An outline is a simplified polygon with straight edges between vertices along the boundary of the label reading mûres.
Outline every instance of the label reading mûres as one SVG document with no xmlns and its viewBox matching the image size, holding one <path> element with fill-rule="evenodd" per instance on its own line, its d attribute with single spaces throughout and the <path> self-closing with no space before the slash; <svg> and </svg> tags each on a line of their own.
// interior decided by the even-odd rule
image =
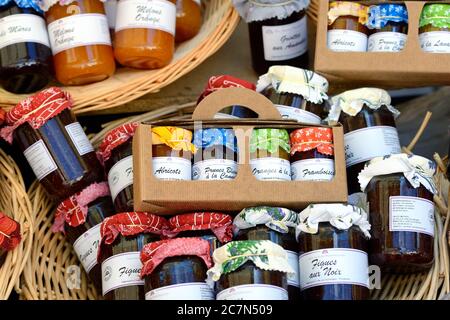
<svg viewBox="0 0 450 320">
<path fill-rule="evenodd" d="M 77 122 L 76 122 L 66 126 L 65 128 L 80 156 L 82 156 L 86 154 L 94 151 L 94 149 L 91 143 L 87 137 L 83 129 L 79 123 Z"/>
<path fill-rule="evenodd" d="M 220 291 L 217 295 L 216 300 L 288 300 L 288 292 L 283 288 L 276 286 L 272 285 L 256 284 L 252 284 L 248 285 L 240 285 L 236 286 Z"/>
<path fill-rule="evenodd" d="M 366 252 L 360 250 L 344 248 L 332 248 L 316 250 L 302 254 L 299 258 L 300 280 L 300 289 L 303 290 L 313 287 L 334 284 L 350 284 L 369 287 L 368 256 Z"/>
<path fill-rule="evenodd" d="M 204 282 L 196 282 L 194 283 L 183 283 L 161 287 L 147 292 L 145 295 L 145 300 L 214 300 L 214 293 L 211 287 L 210 287 Z"/>
<path fill-rule="evenodd" d="M 251 159 L 250 163 L 253 175 L 259 180 L 274 180 L 291 181 L 291 175 L 290 162 L 284 159 L 272 157 L 264 157 L 266 158 Z"/>
<path fill-rule="evenodd" d="M 288 262 L 291 267 L 295 272 L 291 274 L 288 274 L 287 277 L 288 285 L 298 287 L 300 286 L 299 264 L 299 258 L 298 253 L 292 251 L 286 250 L 288 258 Z"/>
<path fill-rule="evenodd" d="M 122 191 L 129 186 L 133 185 L 133 159 L 132 154 L 116 163 L 110 170 L 108 174 L 108 183 L 110 188 L 112 200 L 114 202 L 118 194 Z"/>
<path fill-rule="evenodd" d="M 291 120 L 295 120 L 302 123 L 311 124 L 321 124 L 321 118 L 313 113 L 310 112 L 302 109 L 286 106 L 280 105 L 276 105 L 277 108 L 281 115 L 283 119 Z"/>
<path fill-rule="evenodd" d="M 332 180 L 335 174 L 334 160 L 330 159 L 320 158 L 312 159 L 300 160 L 293 163 L 291 165 L 292 180 L 301 181 L 328 181 Z"/>
<path fill-rule="evenodd" d="M 419 34 L 419 42 L 422 50 L 426 52 L 435 53 L 450 53 L 450 31 L 430 31 L 432 32 L 427 32 Z"/>
<path fill-rule="evenodd" d="M 222 159 L 209 159 L 207 160 L 199 161 L 194 164 L 192 168 L 192 180 L 230 180 L 234 179 L 237 175 L 237 162 L 232 160 Z"/>
<path fill-rule="evenodd" d="M 265 60 L 270 61 L 280 61 L 292 59 L 301 56 L 307 52 L 307 20 L 306 16 L 301 19 L 293 23 L 279 26 L 262 26 L 262 30 L 264 53 Z"/>
<path fill-rule="evenodd" d="M 86 272 L 89 273 L 92 268 L 97 264 L 97 258 L 98 248 L 100 241 L 101 236 L 100 231 L 101 224 L 97 224 L 97 225 L 88 230 L 84 233 L 74 242 L 73 246 L 74 250 L 83 266 Z"/>
<path fill-rule="evenodd" d="M 329 30 L 328 33 L 327 40 L 328 48 L 333 51 L 344 52 L 363 52 L 367 51 L 368 38 L 366 34 L 356 31 L 350 30 L 335 29 L 337 30 Z"/>
<path fill-rule="evenodd" d="M 392 154 L 396 154 L 401 152 L 401 149 L 397 129 L 389 126 L 376 126 L 355 130 L 344 135 L 344 147 L 347 167 L 370 160 L 376 157 Z"/>
<path fill-rule="evenodd" d="M 183 158 L 177 157 L 154 157 L 152 160 L 153 169 L 153 173 L 156 178 L 163 180 L 191 180 L 192 176 L 191 175 L 192 169 L 191 165 L 191 161 Z"/>
<path fill-rule="evenodd" d="M 378 32 L 369 36 L 368 43 L 368 52 L 398 52 L 402 50 L 405 46 L 407 38 L 407 35 L 402 33 L 396 32 Z"/>
<path fill-rule="evenodd" d="M 50 47 L 46 24 L 44 19 L 38 15 L 28 14 L 15 14 L 13 15 L 7 16 L 0 19 L 0 49 L 13 44 L 29 42 L 32 43 L 38 43 Z"/>
<path fill-rule="evenodd" d="M 144 280 L 141 280 L 140 275 L 142 264 L 140 258 L 140 252 L 130 252 L 126 253 L 118 254 L 104 260 L 101 267 L 102 271 L 102 281 L 103 295 L 104 295 L 113 290 L 120 288 L 129 286 L 144 285 Z"/>
<path fill-rule="evenodd" d="M 117 15 L 115 31 L 117 32 L 126 29 L 138 28 L 157 29 L 175 35 L 176 17 L 176 7 L 174 3 L 164 0 L 120 0 L 117 9 L 118 14 Z"/>
<path fill-rule="evenodd" d="M 74 48 L 92 45 L 106 45 L 111 46 L 111 42 L 109 28 L 107 19 L 104 14 L 98 14 L 91 13 L 87 14 L 79 14 L 73 15 L 56 20 L 48 25 L 48 32 L 53 55 L 55 55 L 63 51 Z"/>
<path fill-rule="evenodd" d="M 58 168 L 48 149 L 43 141 L 39 140 L 29 147 L 23 153 L 38 180 L 41 180 L 49 174 L 54 171 L 58 169 Z"/>
<path fill-rule="evenodd" d="M 390 232 L 397 231 L 414 232 L 426 234 L 434 237 L 434 228 L 435 224 L 434 215 L 434 203 L 426 199 L 406 196 L 391 196 L 389 199 L 389 228 Z"/>
</svg>

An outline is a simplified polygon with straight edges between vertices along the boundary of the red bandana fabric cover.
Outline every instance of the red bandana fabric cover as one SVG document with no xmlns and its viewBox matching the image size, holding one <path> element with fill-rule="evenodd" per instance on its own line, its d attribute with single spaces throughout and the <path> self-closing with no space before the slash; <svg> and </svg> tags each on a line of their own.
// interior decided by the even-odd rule
<svg viewBox="0 0 450 320">
<path fill-rule="evenodd" d="M 110 158 L 112 150 L 116 148 L 126 142 L 131 138 L 132 138 L 139 124 L 135 122 L 136 123 L 129 123 L 118 127 L 114 129 L 107 133 L 99 148 L 99 153 L 103 162 L 107 161 Z"/>
<path fill-rule="evenodd" d="M 319 152 L 326 155 L 334 155 L 333 136 L 332 129 L 330 128 L 314 127 L 308 128 L 298 129 L 294 131 L 290 134 L 291 144 L 291 155 L 293 155 L 297 152 L 302 152 L 309 151 L 315 149 Z"/>
<path fill-rule="evenodd" d="M 252 83 L 232 76 L 226 75 L 222 75 L 218 76 L 214 76 L 210 77 L 204 91 L 198 99 L 197 104 L 201 102 L 206 96 L 214 92 L 219 89 L 226 88 L 230 88 L 234 87 L 245 88 L 253 90 L 256 90 L 256 86 Z"/>
<path fill-rule="evenodd" d="M 20 227 L 19 223 L 4 214 L 0 212 L 0 249 L 6 251 L 12 250 L 17 247 L 21 240 L 21 236 Z"/>
</svg>

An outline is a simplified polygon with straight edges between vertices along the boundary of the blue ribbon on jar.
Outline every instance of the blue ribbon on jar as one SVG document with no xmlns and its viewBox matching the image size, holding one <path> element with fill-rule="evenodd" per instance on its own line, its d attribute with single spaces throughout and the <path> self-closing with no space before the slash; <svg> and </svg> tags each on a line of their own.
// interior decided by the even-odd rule
<svg viewBox="0 0 450 320">
<path fill-rule="evenodd" d="M 194 133 L 194 137 L 193 142 L 196 147 L 205 149 L 206 148 L 214 146 L 224 146 L 233 151 L 237 153 L 237 140 L 233 130 L 232 129 L 216 128 L 206 129 L 196 130 Z"/>
<path fill-rule="evenodd" d="M 14 1 L 19 8 L 26 9 L 30 9 L 30 8 L 40 13 L 43 13 L 43 11 L 42 11 L 37 3 L 37 0 L 0 0 L 0 7 L 3 6 L 5 6 L 9 4 Z"/>
<path fill-rule="evenodd" d="M 367 25 L 370 29 L 378 29 L 382 28 L 386 26 L 388 22 L 393 22 L 402 23 L 400 22 L 408 23 L 408 13 L 407 9 L 404 5 L 398 4 L 381 4 L 379 5 L 374 5 L 369 8 L 369 16 L 368 20 Z"/>
</svg>

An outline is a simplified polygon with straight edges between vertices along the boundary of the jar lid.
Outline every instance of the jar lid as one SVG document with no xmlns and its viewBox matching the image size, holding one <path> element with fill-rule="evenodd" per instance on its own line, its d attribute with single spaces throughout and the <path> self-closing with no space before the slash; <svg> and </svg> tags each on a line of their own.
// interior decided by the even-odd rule
<svg viewBox="0 0 450 320">
<path fill-rule="evenodd" d="M 174 150 L 178 150 L 189 151 L 195 154 L 196 148 L 192 143 L 192 132 L 183 128 L 167 126 L 165 127 L 152 127 L 152 145 L 159 145 L 164 144 L 170 147 Z"/>
<path fill-rule="evenodd" d="M 380 4 L 378 5 L 374 5 L 369 7 L 369 14 L 367 26 L 372 29 L 379 29 L 385 27 L 388 22 L 408 23 L 408 12 L 406 6 L 401 4 Z"/>
<path fill-rule="evenodd" d="M 41 13 L 42 11 L 37 2 L 39 1 L 37 0 L 14 0 L 14 1 L 18 7 L 21 8 L 30 8 L 36 11 Z M 0 6 L 5 6 L 12 2 L 13 2 L 13 0 L 0 0 Z"/>
<path fill-rule="evenodd" d="M 139 125 L 136 121 L 132 123 L 128 123 L 120 126 L 108 132 L 102 142 L 99 148 L 99 153 L 101 158 L 103 162 L 107 161 L 110 157 L 113 150 L 123 144 L 129 140 L 133 137 L 136 130 Z"/>
<path fill-rule="evenodd" d="M 289 17 L 292 13 L 304 10 L 309 6 L 310 2 L 309 0 L 233 0 L 234 7 L 238 11 L 240 15 L 247 23 L 255 21 L 261 21 L 273 18 L 281 20 Z"/>
<path fill-rule="evenodd" d="M 425 5 L 422 11 L 419 24 L 420 27 L 423 27 L 427 25 L 431 25 L 436 28 L 450 28 L 450 4 L 429 4 Z"/>
<path fill-rule="evenodd" d="M 226 214 L 214 212 L 195 212 L 197 213 L 180 214 L 169 219 L 170 232 L 175 236 L 179 233 L 185 231 L 210 230 L 213 232 L 221 243 L 225 243 L 231 241 L 233 236 L 232 227 L 232 217 Z"/>
<path fill-rule="evenodd" d="M 300 222 L 296 230 L 296 238 L 298 238 L 301 232 L 312 234 L 317 234 L 319 229 L 319 223 L 329 223 L 334 227 L 340 230 L 347 230 L 354 225 L 359 227 L 366 237 L 370 238 L 369 230 L 372 228 L 368 220 L 368 214 L 361 208 L 347 204 L 336 203 L 334 204 L 314 204 L 310 205 L 299 214 L 300 218 Z"/>
<path fill-rule="evenodd" d="M 436 164 L 432 161 L 426 158 L 417 155 L 397 154 L 393 154 L 382 157 L 378 157 L 371 160 L 366 164 L 363 170 L 359 173 L 358 178 L 363 193 L 372 178 L 378 176 L 398 173 L 402 173 L 414 188 L 417 188 L 421 185 L 425 187 L 431 193 L 436 194 L 437 191 L 433 177 L 436 170 Z"/>
<path fill-rule="evenodd" d="M 196 130 L 194 133 L 194 137 L 193 141 L 194 145 L 198 148 L 203 148 L 203 149 L 215 146 L 224 146 L 232 151 L 237 152 L 237 140 L 233 129 L 215 128 L 206 129 Z"/>
<path fill-rule="evenodd" d="M 284 150 L 289 153 L 290 149 L 289 135 L 286 129 L 271 129 L 262 128 L 258 129 L 253 129 L 250 144 L 250 152 L 256 152 L 256 150 L 266 150 L 271 153 L 277 153 L 280 147 Z"/>
<path fill-rule="evenodd" d="M 396 117 L 401 113 L 391 105 L 391 98 L 387 91 L 377 88 L 359 88 L 361 89 L 349 90 L 331 98 L 331 108 L 327 120 L 330 121 L 338 121 L 339 118 L 342 111 L 351 116 L 355 116 L 361 111 L 364 106 L 366 106 L 373 110 L 377 110 L 384 106 Z"/>
<path fill-rule="evenodd" d="M 53 5 L 58 4 L 62 6 L 67 5 L 68 5 L 71 3 L 77 1 L 75 0 L 35 0 L 37 1 L 40 8 L 45 12 L 49 10 Z M 108 1 L 106 0 L 99 0 L 103 2 Z"/>
<path fill-rule="evenodd" d="M 90 203 L 102 197 L 110 196 L 110 190 L 107 182 L 102 182 L 100 183 L 93 183 L 77 194 L 71 196 L 59 204 L 56 209 L 54 224 L 51 228 L 52 232 L 65 232 L 64 227 L 65 223 L 72 227 L 77 227 L 84 223 L 85 223 Z"/>
<path fill-rule="evenodd" d="M 289 93 L 303 96 L 305 100 L 319 104 L 328 99 L 327 93 L 329 85 L 327 79 L 312 71 L 304 69 L 288 66 L 273 66 L 269 68 L 268 72 L 260 77 L 257 84 L 257 91 L 261 92 L 270 86 L 274 88 L 277 93 Z"/>
<path fill-rule="evenodd" d="M 7 126 L 1 129 L 0 136 L 9 143 L 12 143 L 14 130 L 26 122 L 34 129 L 38 129 L 48 121 L 58 115 L 63 111 L 72 107 L 72 101 L 69 94 L 56 87 L 51 87 L 40 92 L 22 101 L 6 114 L 6 122 Z"/>
<path fill-rule="evenodd" d="M 332 156 L 334 153 L 333 137 L 333 133 L 331 128 L 315 127 L 306 128 L 298 129 L 290 133 L 291 149 L 291 155 L 293 155 L 297 152 L 304 152 L 316 149 L 320 153 Z"/>
<path fill-rule="evenodd" d="M 194 237 L 192 238 L 178 238 L 153 242 L 150 243 L 144 246 L 141 252 L 140 257 L 143 267 L 141 270 L 141 278 L 152 273 L 157 266 L 166 258 L 180 256 L 197 256 L 203 260 L 208 269 L 212 266 L 212 263 L 210 253 L 210 243 L 206 240 Z"/>
<path fill-rule="evenodd" d="M 236 270 L 250 260 L 260 269 L 271 271 L 276 271 L 293 274 L 294 271 L 288 262 L 287 252 L 279 245 L 269 240 L 248 240 L 244 241 L 236 241 L 230 242 L 216 249 L 213 254 L 214 267 L 207 271 L 208 278 L 207 282 L 211 285 L 213 281 L 218 281 L 222 274 L 227 274 Z"/>
<path fill-rule="evenodd" d="M 258 225 L 264 225 L 271 229 L 280 233 L 288 233 L 290 228 L 295 228 L 298 224 L 299 220 L 298 213 L 289 209 L 276 207 L 261 206 L 257 207 L 244 208 L 235 218 L 233 224 L 235 234 L 241 230 L 252 228 Z"/>
<path fill-rule="evenodd" d="M 210 94 L 220 89 L 237 87 L 240 88 L 246 88 L 251 90 L 255 90 L 256 86 L 252 83 L 229 75 L 220 75 L 218 76 L 213 76 L 208 79 L 208 82 L 203 92 L 198 99 L 197 104 Z"/>
<path fill-rule="evenodd" d="M 7 216 L 4 213 L 0 212 L 0 249 L 5 250 L 3 251 L 8 251 L 12 250 L 17 247 L 21 240 L 21 236 L 20 225 L 18 222 Z"/>
<path fill-rule="evenodd" d="M 358 22 L 361 24 L 366 24 L 368 20 L 368 7 L 364 5 L 358 3 L 346 1 L 336 1 L 334 2 L 330 2 L 329 6 L 328 17 L 328 24 L 330 25 L 334 23 L 336 19 L 342 16 L 351 16 L 358 17 Z"/>
</svg>

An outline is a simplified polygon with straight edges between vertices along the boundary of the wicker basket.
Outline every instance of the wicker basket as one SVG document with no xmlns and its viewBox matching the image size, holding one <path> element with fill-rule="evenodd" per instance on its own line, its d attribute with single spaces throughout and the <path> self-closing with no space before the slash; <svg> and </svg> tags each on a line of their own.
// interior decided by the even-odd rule
<svg viewBox="0 0 450 320">
<path fill-rule="evenodd" d="M 231 0 L 204 0 L 203 4 L 204 8 L 204 22 L 198 35 L 192 39 L 181 44 L 177 47 L 174 58 L 171 64 L 161 69 L 155 70 L 134 70 L 127 68 L 120 68 L 113 77 L 104 81 L 88 85 L 76 87 L 68 87 L 64 89 L 71 93 L 74 99 L 74 111 L 80 114 L 83 113 L 109 109 L 127 103 L 148 93 L 156 92 L 191 71 L 219 49 L 229 38 L 235 29 L 240 19 L 238 13 L 234 10 Z M 0 106 L 8 110 L 27 96 L 24 95 L 15 95 L 0 88 Z"/>
</svg>

